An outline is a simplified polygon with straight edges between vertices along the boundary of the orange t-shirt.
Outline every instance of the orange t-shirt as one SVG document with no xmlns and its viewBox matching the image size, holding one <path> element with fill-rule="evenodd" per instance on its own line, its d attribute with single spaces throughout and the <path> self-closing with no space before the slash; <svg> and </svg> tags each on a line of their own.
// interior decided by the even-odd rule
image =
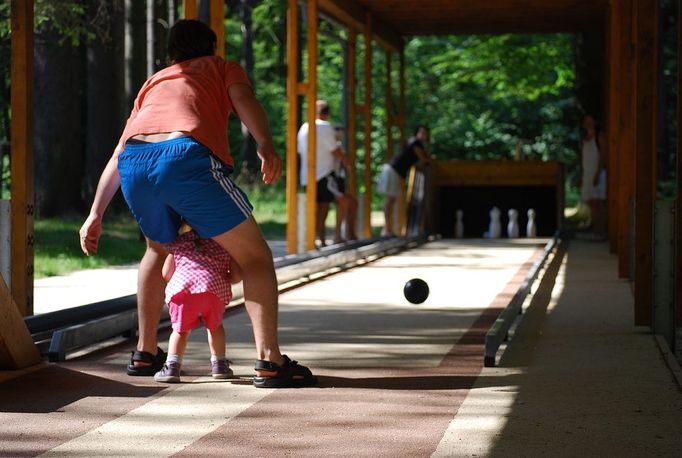
<svg viewBox="0 0 682 458">
<path fill-rule="evenodd" d="M 193 138 L 208 148 L 223 161 L 230 165 L 235 165 L 230 153 L 227 138 L 227 120 L 234 108 L 228 94 L 228 87 L 233 84 L 242 83 L 252 87 L 247 75 L 241 66 L 235 62 L 227 61 L 217 56 L 206 56 L 192 59 L 175 64 L 164 69 L 151 76 L 144 84 L 137 95 L 131 114 L 116 149 L 122 150 L 126 141 L 135 135 L 184 131 L 189 132 Z"/>
</svg>

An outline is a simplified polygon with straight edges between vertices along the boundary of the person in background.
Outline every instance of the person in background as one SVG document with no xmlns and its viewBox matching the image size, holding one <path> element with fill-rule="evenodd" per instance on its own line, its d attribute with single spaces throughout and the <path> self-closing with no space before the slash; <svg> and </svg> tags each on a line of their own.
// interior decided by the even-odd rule
<svg viewBox="0 0 682 458">
<path fill-rule="evenodd" d="M 383 236 L 396 236 L 392 226 L 393 220 L 393 208 L 398 198 L 401 197 L 401 185 L 404 181 L 411 167 L 420 161 L 429 162 L 431 159 L 427 153 L 427 146 L 429 142 L 429 127 L 422 125 L 418 125 L 414 131 L 414 136 L 409 138 L 398 154 L 392 157 L 390 161 L 384 165 L 377 184 L 377 193 L 384 195 L 384 225 L 381 234 Z"/>
<path fill-rule="evenodd" d="M 581 199 L 589 206 L 594 237 L 601 239 L 606 237 L 607 208 L 606 203 L 606 180 L 607 160 L 606 155 L 602 153 L 602 147 L 607 143 L 604 133 L 599 131 L 597 122 L 592 115 L 587 114 L 582 118 L 581 161 Z"/>
<path fill-rule="evenodd" d="M 317 190 L 316 207 L 316 236 L 319 240 L 319 247 L 326 247 L 325 225 L 330 203 L 334 202 L 337 206 L 337 210 L 341 215 L 344 220 L 353 207 L 353 199 L 341 191 L 335 171 L 335 162 L 340 161 L 345 168 L 349 165 L 346 153 L 341 148 L 337 139 L 334 126 L 329 122 L 330 114 L 329 104 L 323 100 L 317 100 L 316 105 L 316 181 Z M 300 128 L 297 135 L 297 148 L 301 158 L 301 166 L 300 181 L 303 186 L 308 184 L 307 168 L 308 158 L 308 136 L 309 128 L 308 123 L 304 123 Z M 336 241 L 341 241 L 340 232 L 335 235 Z"/>
</svg>

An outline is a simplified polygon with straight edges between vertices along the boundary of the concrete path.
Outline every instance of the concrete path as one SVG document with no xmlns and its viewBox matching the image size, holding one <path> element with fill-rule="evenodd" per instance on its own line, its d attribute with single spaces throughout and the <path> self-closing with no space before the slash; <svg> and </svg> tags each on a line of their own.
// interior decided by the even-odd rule
<svg viewBox="0 0 682 458">
<path fill-rule="evenodd" d="M 294 456 L 599 456 L 607 453 L 619 456 L 679 456 L 682 446 L 679 424 L 682 417 L 682 397 L 651 336 L 632 326 L 632 298 L 628 284 L 615 279 L 615 260 L 601 244 L 573 243 L 552 261 L 521 325 L 496 368 L 483 368 L 483 336 L 501 309 L 514 294 L 541 248 L 536 241 L 438 241 L 310 284 L 281 295 L 280 336 L 284 352 L 310 366 L 320 377 L 320 386 L 306 389 L 262 390 L 251 387 L 254 348 L 249 321 L 242 308 L 229 312 L 225 321 L 228 337 L 228 355 L 234 362 L 236 378 L 222 383 L 208 378 L 208 351 L 203 330 L 193 332 L 180 385 L 164 385 L 147 378 L 131 378 L 122 373 L 131 344 L 48 367 L 0 384 L 0 456 Z M 432 292 L 424 305 L 411 305 L 402 296 L 402 285 L 413 276 L 427 280 Z"/>
</svg>

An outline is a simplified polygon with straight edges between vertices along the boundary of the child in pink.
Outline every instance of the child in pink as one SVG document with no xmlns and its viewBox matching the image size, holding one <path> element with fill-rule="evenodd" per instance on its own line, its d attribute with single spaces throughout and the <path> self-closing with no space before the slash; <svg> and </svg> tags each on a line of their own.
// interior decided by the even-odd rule
<svg viewBox="0 0 682 458">
<path fill-rule="evenodd" d="M 164 265 L 163 274 L 168 283 L 166 287 L 166 296 L 173 329 L 169 340 L 168 355 L 163 368 L 155 374 L 155 381 L 171 383 L 180 383 L 180 371 L 182 360 L 190 333 L 198 325 L 201 318 L 208 332 L 208 341 L 211 353 L 212 376 L 217 379 L 230 378 L 233 374 L 225 355 L 225 334 L 223 324 L 223 317 L 226 305 L 232 299 L 231 282 L 238 282 L 240 277 L 235 268 L 231 269 L 230 255 L 214 240 L 200 238 L 195 231 L 183 225 L 184 232 L 173 242 L 166 245 L 169 254 Z"/>
</svg>

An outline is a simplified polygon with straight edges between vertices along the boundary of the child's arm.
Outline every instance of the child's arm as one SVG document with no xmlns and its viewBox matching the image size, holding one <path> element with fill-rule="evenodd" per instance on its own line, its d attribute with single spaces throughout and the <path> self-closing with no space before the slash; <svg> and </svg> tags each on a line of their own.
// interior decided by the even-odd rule
<svg viewBox="0 0 682 458">
<path fill-rule="evenodd" d="M 175 269 L 175 265 L 174 258 L 173 254 L 169 254 L 166 258 L 164 264 L 162 268 L 162 273 L 163 277 L 166 281 L 166 282 L 170 281 Z"/>
</svg>

